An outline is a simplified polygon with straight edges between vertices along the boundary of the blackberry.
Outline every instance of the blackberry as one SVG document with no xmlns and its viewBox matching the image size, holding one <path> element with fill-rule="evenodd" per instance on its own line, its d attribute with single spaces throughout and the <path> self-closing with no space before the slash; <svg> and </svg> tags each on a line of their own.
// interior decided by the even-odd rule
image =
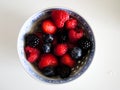
<svg viewBox="0 0 120 90">
<path fill-rule="evenodd" d="M 82 55 L 82 51 L 81 48 L 77 47 L 74 47 L 71 51 L 70 53 L 71 57 L 75 59 L 79 59 Z"/>
<path fill-rule="evenodd" d="M 46 76 L 51 77 L 56 76 L 55 67 L 48 66 L 48 67 L 43 68 L 42 73 Z"/>
<path fill-rule="evenodd" d="M 49 53 L 51 50 L 51 44 L 49 43 L 45 43 L 44 45 L 43 43 L 42 49 L 43 53 Z"/>
<path fill-rule="evenodd" d="M 81 38 L 78 42 L 79 46 L 85 51 L 86 51 L 92 48 L 92 41 L 89 39 L 85 37 Z"/>
<path fill-rule="evenodd" d="M 71 68 L 65 65 L 62 65 L 56 68 L 58 69 L 56 70 L 58 75 L 63 79 L 69 77 L 69 76 L 71 72 Z"/>
<path fill-rule="evenodd" d="M 43 38 L 44 42 L 49 43 L 53 41 L 54 40 L 53 35 L 49 34 L 45 34 L 44 36 L 43 34 Z"/>
<path fill-rule="evenodd" d="M 38 37 L 34 34 L 28 34 L 27 36 L 26 34 L 25 41 L 26 45 L 33 47 L 37 47 L 38 46 L 40 42 L 39 37 Z"/>
</svg>

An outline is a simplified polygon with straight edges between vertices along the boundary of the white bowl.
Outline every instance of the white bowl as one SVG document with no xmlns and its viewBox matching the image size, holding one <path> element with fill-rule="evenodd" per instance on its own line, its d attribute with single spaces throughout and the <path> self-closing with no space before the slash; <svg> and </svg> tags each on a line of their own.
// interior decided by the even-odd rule
<svg viewBox="0 0 120 90">
<path fill-rule="evenodd" d="M 34 78 L 35 78 L 40 81 L 44 81 L 50 83 L 56 83 L 54 84 L 64 83 L 74 80 L 81 76 L 87 69 L 91 63 L 92 62 L 95 50 L 95 41 L 93 33 L 90 27 L 86 21 L 78 14 L 73 11 L 63 8 L 51 8 L 49 9 L 45 9 L 47 10 L 40 11 L 36 13 L 27 20 L 22 27 L 19 33 L 17 45 L 17 48 L 20 60 L 27 73 Z M 66 79 L 62 79 L 58 78 L 59 79 L 54 79 L 46 77 L 36 70 L 31 64 L 31 63 L 28 62 L 25 56 L 24 47 L 24 37 L 26 33 L 30 32 L 30 31 L 33 26 L 38 20 L 42 19 L 47 16 L 49 16 L 52 10 L 54 10 L 55 9 L 61 9 L 66 11 L 72 16 L 76 18 L 77 18 L 78 21 L 81 22 L 82 26 L 83 24 L 83 28 L 85 28 L 87 33 L 93 44 L 93 46 L 91 50 L 90 50 L 88 55 L 85 57 L 85 61 L 80 63 L 83 64 L 81 68 L 80 66 L 79 70 L 78 67 L 74 70 L 77 70 L 75 74 L 70 76 L 70 77 Z"/>
</svg>

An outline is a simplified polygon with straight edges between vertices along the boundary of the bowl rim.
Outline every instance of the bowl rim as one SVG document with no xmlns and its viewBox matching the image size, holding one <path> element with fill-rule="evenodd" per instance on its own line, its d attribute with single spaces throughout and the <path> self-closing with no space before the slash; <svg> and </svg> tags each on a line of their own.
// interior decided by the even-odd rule
<svg viewBox="0 0 120 90">
<path fill-rule="evenodd" d="M 37 12 L 27 19 L 26 22 L 25 22 L 20 30 L 18 37 L 17 44 L 17 49 L 19 57 L 21 63 L 24 68 L 25 71 L 32 77 L 40 81 L 41 81 L 54 84 L 59 84 L 66 83 L 70 81 L 72 81 L 76 79 L 82 75 L 85 71 L 87 71 L 88 68 L 93 60 L 94 55 L 95 51 L 95 39 L 93 31 L 90 26 L 87 22 L 83 17 L 81 17 L 81 15 L 77 13 L 76 12 L 71 10 L 72 9 L 62 8 L 46 8 L 48 9 L 41 10 Z M 26 60 L 24 52 L 24 47 L 23 43 L 24 39 L 24 35 L 25 35 L 27 31 L 29 32 L 29 28 L 31 28 L 27 26 L 32 26 L 33 23 L 42 15 L 46 12 L 53 10 L 57 10 L 56 9 L 64 10 L 70 12 L 70 13 L 74 13 L 77 17 L 82 18 L 81 19 L 88 27 L 90 32 L 88 33 L 91 33 L 93 45 L 91 52 L 89 56 L 89 58 L 85 66 L 83 66 L 83 68 L 78 72 L 80 73 L 75 74 L 75 76 L 69 79 L 53 80 L 49 80 L 46 78 L 44 78 L 40 76 L 34 71 L 32 67 L 30 67 L 30 65 L 28 61 Z M 27 30 L 25 30 L 26 28 Z"/>
</svg>

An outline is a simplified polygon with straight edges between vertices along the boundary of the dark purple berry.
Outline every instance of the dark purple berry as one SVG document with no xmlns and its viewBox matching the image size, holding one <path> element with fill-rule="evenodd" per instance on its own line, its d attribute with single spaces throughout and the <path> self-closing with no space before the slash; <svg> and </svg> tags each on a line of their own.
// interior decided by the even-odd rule
<svg viewBox="0 0 120 90">
<path fill-rule="evenodd" d="M 56 76 L 55 67 L 48 66 L 48 67 L 43 68 L 42 73 L 46 76 L 51 77 Z"/>
<path fill-rule="evenodd" d="M 44 44 L 43 44 L 42 48 L 42 52 L 45 53 L 49 53 L 51 50 L 51 44 L 50 43 L 46 43 Z"/>
<path fill-rule="evenodd" d="M 37 47 L 39 45 L 40 41 L 38 37 L 34 34 L 28 34 L 27 36 L 26 34 L 25 40 L 25 44 L 32 47 Z"/>
<path fill-rule="evenodd" d="M 49 43 L 53 41 L 54 40 L 53 35 L 49 34 L 45 34 L 44 36 L 43 34 L 43 38 L 44 42 Z"/>
<path fill-rule="evenodd" d="M 60 30 L 57 36 L 58 38 L 58 42 L 61 43 L 67 42 L 68 39 L 67 30 L 62 30 L 61 32 Z"/>
<path fill-rule="evenodd" d="M 71 68 L 65 65 L 60 65 L 62 66 L 58 66 L 56 70 L 58 75 L 61 77 L 59 78 L 65 79 L 63 78 L 68 78 L 70 76 L 71 72 Z"/>
<path fill-rule="evenodd" d="M 79 59 L 82 55 L 82 51 L 81 48 L 77 47 L 74 47 L 71 51 L 70 53 L 71 57 L 75 59 Z"/>
<path fill-rule="evenodd" d="M 79 46 L 85 51 L 86 50 L 88 50 L 92 48 L 92 44 L 91 40 L 85 37 L 81 38 L 78 42 Z"/>
</svg>

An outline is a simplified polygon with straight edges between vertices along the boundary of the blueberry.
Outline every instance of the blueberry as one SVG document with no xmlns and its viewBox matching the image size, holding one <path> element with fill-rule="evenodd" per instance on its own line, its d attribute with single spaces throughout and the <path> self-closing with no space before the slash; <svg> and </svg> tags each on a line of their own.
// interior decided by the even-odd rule
<svg viewBox="0 0 120 90">
<path fill-rule="evenodd" d="M 43 68 L 42 73 L 46 76 L 51 77 L 56 76 L 55 69 L 55 67 L 48 66 L 48 67 Z"/>
<path fill-rule="evenodd" d="M 81 48 L 77 47 L 74 47 L 71 51 L 70 53 L 71 57 L 75 59 L 79 59 L 82 55 L 82 51 Z"/>
<path fill-rule="evenodd" d="M 62 43 L 67 42 L 68 39 L 67 30 L 59 30 L 57 35 L 59 43 Z"/>
<path fill-rule="evenodd" d="M 49 43 L 45 43 L 44 45 L 43 43 L 42 49 L 43 53 L 49 53 L 51 50 L 51 44 Z"/>
<path fill-rule="evenodd" d="M 62 66 L 57 67 L 56 72 L 57 70 L 57 73 L 62 79 L 67 78 L 70 76 L 71 72 L 71 68 L 65 65 L 60 65 Z"/>
<path fill-rule="evenodd" d="M 85 51 L 86 49 L 86 51 L 92 48 L 92 44 L 91 40 L 85 37 L 81 38 L 78 42 L 79 46 Z"/>
<path fill-rule="evenodd" d="M 38 46 L 40 42 L 39 37 L 38 37 L 34 34 L 29 34 L 25 36 L 25 44 L 30 46 L 33 47 L 37 47 Z"/>
<path fill-rule="evenodd" d="M 44 42 L 49 43 L 53 41 L 54 40 L 53 35 L 49 34 L 44 34 L 46 35 L 43 35 Z"/>
</svg>

